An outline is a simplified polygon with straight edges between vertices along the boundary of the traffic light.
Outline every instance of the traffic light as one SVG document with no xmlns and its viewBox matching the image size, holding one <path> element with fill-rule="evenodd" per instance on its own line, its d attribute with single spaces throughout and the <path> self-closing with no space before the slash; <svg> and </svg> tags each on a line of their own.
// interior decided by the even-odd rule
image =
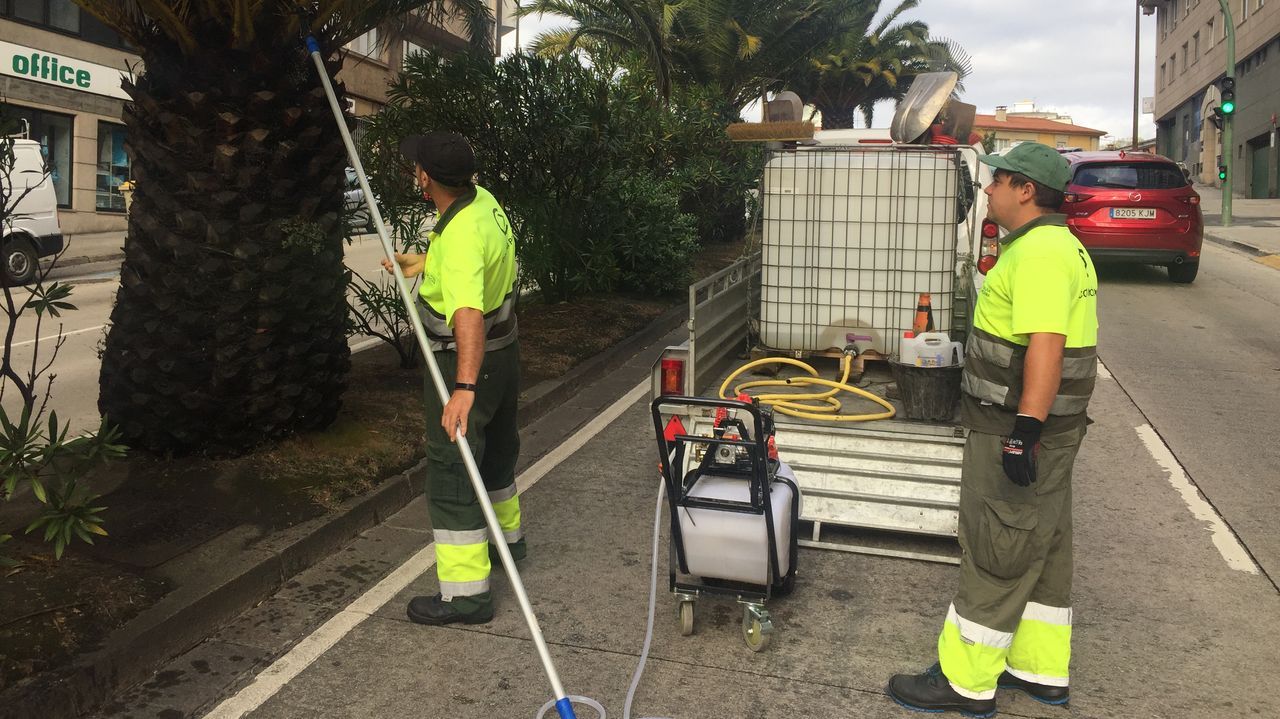
<svg viewBox="0 0 1280 719">
<path fill-rule="evenodd" d="M 1227 165 L 1218 165 L 1218 179 L 1221 181 L 1226 181 L 1227 177 Z"/>
<path fill-rule="evenodd" d="M 1218 109 L 1223 117 L 1231 115 L 1235 112 L 1236 107 L 1235 90 L 1235 79 L 1232 77 L 1225 77 L 1219 81 L 1220 97 L 1220 102 Z"/>
</svg>

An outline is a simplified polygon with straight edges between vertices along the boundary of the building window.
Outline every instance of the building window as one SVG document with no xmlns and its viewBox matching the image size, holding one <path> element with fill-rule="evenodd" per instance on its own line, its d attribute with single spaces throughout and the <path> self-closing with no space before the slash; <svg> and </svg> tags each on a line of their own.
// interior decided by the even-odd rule
<svg viewBox="0 0 1280 719">
<path fill-rule="evenodd" d="M 17 136 L 38 141 L 54 187 L 59 208 L 70 208 L 72 161 L 72 137 L 73 117 L 15 105 L 4 105 L 3 111 L 13 124 Z"/>
<path fill-rule="evenodd" d="M 1181 51 L 1182 62 L 1181 67 L 1182 72 L 1185 73 L 1187 69 L 1188 65 L 1188 43 L 1183 43 Z"/>
<path fill-rule="evenodd" d="M 347 47 L 351 52 L 366 56 L 376 60 L 380 60 L 379 54 L 379 39 L 378 30 L 374 28 L 348 43 Z"/>
<path fill-rule="evenodd" d="M 96 193 L 95 208 L 100 211 L 112 211 L 123 212 L 125 208 L 124 200 L 119 188 L 122 183 L 130 179 L 130 163 L 125 148 L 126 127 L 121 125 L 99 121 L 98 126 L 98 139 Z"/>
<path fill-rule="evenodd" d="M 1243 23 L 1247 18 L 1249 14 L 1249 0 L 1241 0 L 1240 7 L 1240 15 L 1238 19 L 1238 23 Z"/>
<path fill-rule="evenodd" d="M 113 31 L 92 16 L 82 11 L 73 0 L 0 0 L 0 15 L 43 27 L 60 33 L 78 36 L 92 43 L 127 49 L 129 45 Z"/>
<path fill-rule="evenodd" d="M 1167 82 L 1167 65 L 1163 62 L 1160 67 L 1160 87 L 1162 88 L 1166 86 Z"/>
<path fill-rule="evenodd" d="M 408 59 L 411 55 L 418 54 L 424 54 L 426 51 L 424 47 L 410 41 L 404 41 L 403 55 L 404 59 Z"/>
<path fill-rule="evenodd" d="M 1206 40 L 1207 38 L 1206 47 L 1206 54 L 1216 43 L 1214 32 L 1216 18 L 1210 18 L 1207 23 Z"/>
</svg>

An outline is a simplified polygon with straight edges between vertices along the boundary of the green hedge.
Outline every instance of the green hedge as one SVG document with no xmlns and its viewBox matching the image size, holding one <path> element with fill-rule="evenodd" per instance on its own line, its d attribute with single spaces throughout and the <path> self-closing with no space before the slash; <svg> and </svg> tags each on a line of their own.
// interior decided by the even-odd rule
<svg viewBox="0 0 1280 719">
<path fill-rule="evenodd" d="M 365 133 L 366 155 L 385 214 L 408 236 L 415 234 L 408 218 L 422 203 L 395 148 L 401 136 L 433 130 L 453 130 L 467 136 L 477 153 L 479 183 L 492 191 L 507 210 L 516 231 L 522 281 L 540 288 L 549 302 L 592 292 L 621 290 L 652 294 L 684 290 L 690 279 L 691 258 L 700 240 L 733 239 L 741 235 L 745 191 L 759 179 L 758 151 L 731 145 L 724 132 L 725 116 L 707 96 L 691 91 L 666 108 L 642 85 L 619 74 L 584 67 L 574 60 L 514 55 L 495 64 L 487 58 L 464 55 L 448 58 L 430 53 L 411 57 L 402 75 L 390 90 L 388 104 Z"/>
</svg>

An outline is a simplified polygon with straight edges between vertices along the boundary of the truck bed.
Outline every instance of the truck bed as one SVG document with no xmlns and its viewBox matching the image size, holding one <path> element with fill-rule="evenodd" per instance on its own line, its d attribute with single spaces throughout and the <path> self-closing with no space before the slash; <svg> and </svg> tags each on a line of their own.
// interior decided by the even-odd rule
<svg viewBox="0 0 1280 719">
<path fill-rule="evenodd" d="M 954 540 L 957 532 L 960 475 L 965 433 L 957 422 L 929 422 L 903 419 L 901 403 L 891 397 L 892 381 L 883 363 L 871 363 L 861 381 L 851 383 L 887 399 L 895 406 L 899 418 L 861 422 L 833 422 L 775 414 L 779 455 L 794 469 L 803 497 L 801 521 L 811 523 L 805 545 L 900 556 L 904 554 L 940 561 L 954 561 L 957 549 L 951 542 L 906 542 L 913 547 L 908 551 L 897 539 L 910 535 Z M 843 415 L 880 411 L 877 404 L 842 392 Z M 786 367 L 776 375 L 755 371 L 739 376 L 734 383 L 805 375 L 799 368 Z M 808 361 L 825 379 L 839 379 L 837 361 L 817 357 Z M 729 373 L 749 360 L 732 361 L 703 394 L 714 396 Z M 709 430 L 709 419 L 695 419 L 694 434 Z M 831 531 L 834 527 L 857 531 Z"/>
</svg>

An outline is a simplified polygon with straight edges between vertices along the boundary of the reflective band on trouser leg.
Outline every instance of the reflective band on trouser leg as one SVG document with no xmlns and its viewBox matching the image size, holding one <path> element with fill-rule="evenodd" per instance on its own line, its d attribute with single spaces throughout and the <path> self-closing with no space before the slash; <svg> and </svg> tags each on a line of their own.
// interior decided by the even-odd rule
<svg viewBox="0 0 1280 719">
<path fill-rule="evenodd" d="M 502 489 L 488 492 L 489 498 L 504 534 L 506 544 L 513 544 L 523 538 L 519 500 L 515 484 L 513 482 L 509 487 Z"/>
<path fill-rule="evenodd" d="M 1007 661 L 1007 668 L 1010 673 L 1023 680 L 1045 685 L 1065 687 L 1069 686 L 1069 666 L 1071 647 L 1072 612 L 1070 608 L 1051 607 L 1029 601 L 1013 638 Z"/>
<path fill-rule="evenodd" d="M 434 535 L 436 546 L 437 570 L 441 593 L 446 601 L 453 597 L 467 597 L 479 595 L 489 591 L 490 562 L 488 555 L 487 533 L 486 529 L 456 531 L 436 529 Z"/>
<path fill-rule="evenodd" d="M 1011 633 L 998 631 L 960 617 L 952 603 L 949 609 L 943 629 L 938 641 L 938 656 L 942 670 L 954 690 L 965 697 L 982 700 L 994 698 L 998 677 L 1005 667 L 1006 659 L 1013 637 Z"/>
</svg>

